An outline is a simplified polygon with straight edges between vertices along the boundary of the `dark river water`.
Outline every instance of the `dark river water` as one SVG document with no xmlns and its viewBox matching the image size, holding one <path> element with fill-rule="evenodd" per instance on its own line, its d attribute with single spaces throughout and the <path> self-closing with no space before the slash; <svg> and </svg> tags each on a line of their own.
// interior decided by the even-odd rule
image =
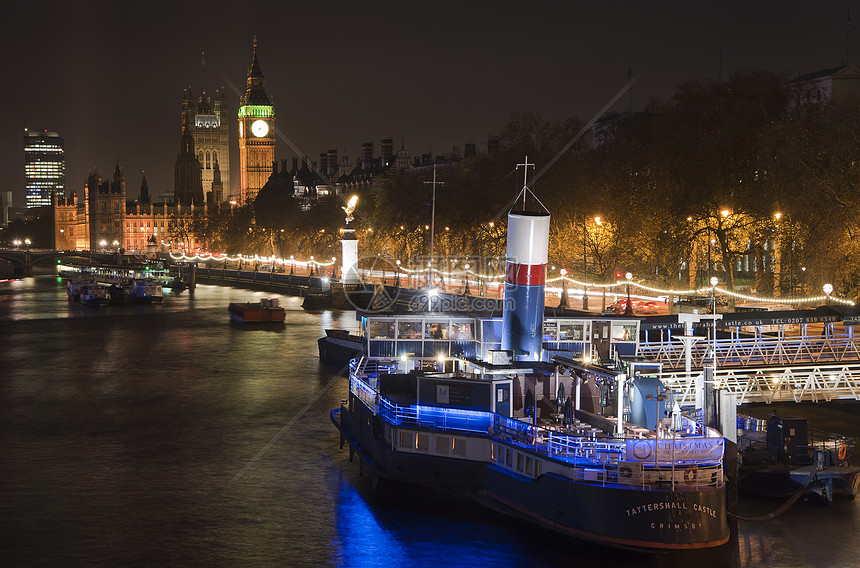
<svg viewBox="0 0 860 568">
<path fill-rule="evenodd" d="M 53 275 L 0 284 L 0 566 L 199 566 L 370 567 L 583 566 L 725 566 L 732 555 L 646 555 L 567 541 L 423 489 L 403 488 L 377 496 L 343 448 L 328 415 L 346 395 L 347 383 L 340 368 L 320 363 L 316 343 L 326 327 L 357 328 L 353 312 L 305 313 L 298 298 L 280 297 L 287 310 L 286 325 L 278 331 L 246 329 L 229 324 L 226 306 L 231 301 L 252 301 L 264 294 L 236 289 L 202 286 L 193 293 L 167 294 L 162 305 L 89 308 L 66 301 L 64 283 Z M 860 501 L 841 500 L 828 507 L 814 502 L 799 502 L 773 521 L 741 523 L 735 558 L 737 566 L 822 567 L 860 566 Z M 797 408 L 833 430 L 860 436 L 856 404 Z M 741 499 L 741 515 L 762 515 L 779 507 L 780 501 Z"/>
</svg>

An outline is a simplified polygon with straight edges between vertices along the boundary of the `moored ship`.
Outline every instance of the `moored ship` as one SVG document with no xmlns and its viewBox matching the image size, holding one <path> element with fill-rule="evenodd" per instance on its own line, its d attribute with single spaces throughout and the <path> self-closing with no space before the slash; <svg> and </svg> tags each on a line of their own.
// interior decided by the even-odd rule
<svg viewBox="0 0 860 568">
<path fill-rule="evenodd" d="M 641 550 L 662 551 L 718 547 L 729 540 L 724 458 L 725 440 L 719 432 L 681 414 L 679 408 L 667 413 L 667 394 L 660 380 L 660 364 L 634 356 L 639 320 L 620 316 L 543 319 L 548 214 L 524 212 L 509 214 L 505 299 L 502 318 L 436 313 L 365 316 L 366 354 L 350 363 L 349 399 L 330 415 L 348 449 L 369 471 L 375 487 L 384 479 L 412 483 L 457 494 L 502 513 L 578 539 Z"/>
</svg>

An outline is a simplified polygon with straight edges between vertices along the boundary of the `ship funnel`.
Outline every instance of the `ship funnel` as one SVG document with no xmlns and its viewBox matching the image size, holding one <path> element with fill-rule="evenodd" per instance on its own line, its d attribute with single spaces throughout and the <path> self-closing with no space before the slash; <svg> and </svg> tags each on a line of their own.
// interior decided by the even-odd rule
<svg viewBox="0 0 860 568">
<path fill-rule="evenodd" d="M 542 342 L 542 326 L 545 302 L 545 287 L 550 221 L 550 214 L 541 212 L 518 211 L 508 213 L 506 269 L 503 316 L 502 349 L 512 351 L 517 360 L 536 361 L 541 360 Z"/>
</svg>

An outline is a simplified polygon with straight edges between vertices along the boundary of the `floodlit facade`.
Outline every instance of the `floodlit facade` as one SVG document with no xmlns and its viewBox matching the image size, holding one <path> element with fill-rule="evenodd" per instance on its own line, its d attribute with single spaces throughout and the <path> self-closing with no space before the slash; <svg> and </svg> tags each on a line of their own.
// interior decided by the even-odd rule
<svg viewBox="0 0 860 568">
<path fill-rule="evenodd" d="M 254 200 L 271 175 L 275 154 L 274 120 L 275 116 L 273 107 L 265 90 L 265 80 L 258 61 L 255 38 L 252 62 L 248 72 L 246 90 L 238 112 L 240 167 L 240 203 L 247 203 Z"/>
</svg>

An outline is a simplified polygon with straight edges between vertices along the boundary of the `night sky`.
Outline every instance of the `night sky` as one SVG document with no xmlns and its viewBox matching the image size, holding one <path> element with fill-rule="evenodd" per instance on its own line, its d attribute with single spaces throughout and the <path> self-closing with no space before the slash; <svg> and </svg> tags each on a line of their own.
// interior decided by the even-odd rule
<svg viewBox="0 0 860 568">
<path fill-rule="evenodd" d="M 488 134 L 500 131 L 511 111 L 535 111 L 551 121 L 577 116 L 587 122 L 626 84 L 629 69 L 639 78 L 632 91 L 632 109 L 640 110 L 653 98 L 670 98 L 678 83 L 697 78 L 717 79 L 721 63 L 724 77 L 739 69 L 764 69 L 801 74 L 840 65 L 845 61 L 847 31 L 850 62 L 857 63 L 860 52 L 860 1 L 692 1 L 494 2 L 472 1 L 393 2 L 368 0 L 344 2 L 17 2 L 4 4 L 0 37 L 4 91 L 0 111 L 0 190 L 13 190 L 15 206 L 24 206 L 23 128 L 56 130 L 65 138 L 67 189 L 82 189 L 88 171 L 95 167 L 107 178 L 117 163 L 125 169 L 128 195 L 136 198 L 144 170 L 152 196 L 173 189 L 173 170 L 181 135 L 180 104 L 184 87 L 191 85 L 196 95 L 225 85 L 232 114 L 238 109 L 238 95 L 231 86 L 243 91 L 254 35 L 258 37 L 258 56 L 276 112 L 276 126 L 304 153 L 313 158 L 332 147 L 356 161 L 362 143 L 372 141 L 378 154 L 382 137 L 392 137 L 398 150 L 402 139 L 412 155 L 444 152 L 471 139 L 484 151 Z M 285 160 L 296 155 L 286 142 L 277 141 L 276 158 Z M 234 141 L 233 190 L 238 190 L 238 151 Z M 626 110 L 631 100 L 626 94 L 613 110 Z M 846 26 L 849 7 L 857 24 Z M 205 50 L 205 80 L 200 58 Z"/>
</svg>

